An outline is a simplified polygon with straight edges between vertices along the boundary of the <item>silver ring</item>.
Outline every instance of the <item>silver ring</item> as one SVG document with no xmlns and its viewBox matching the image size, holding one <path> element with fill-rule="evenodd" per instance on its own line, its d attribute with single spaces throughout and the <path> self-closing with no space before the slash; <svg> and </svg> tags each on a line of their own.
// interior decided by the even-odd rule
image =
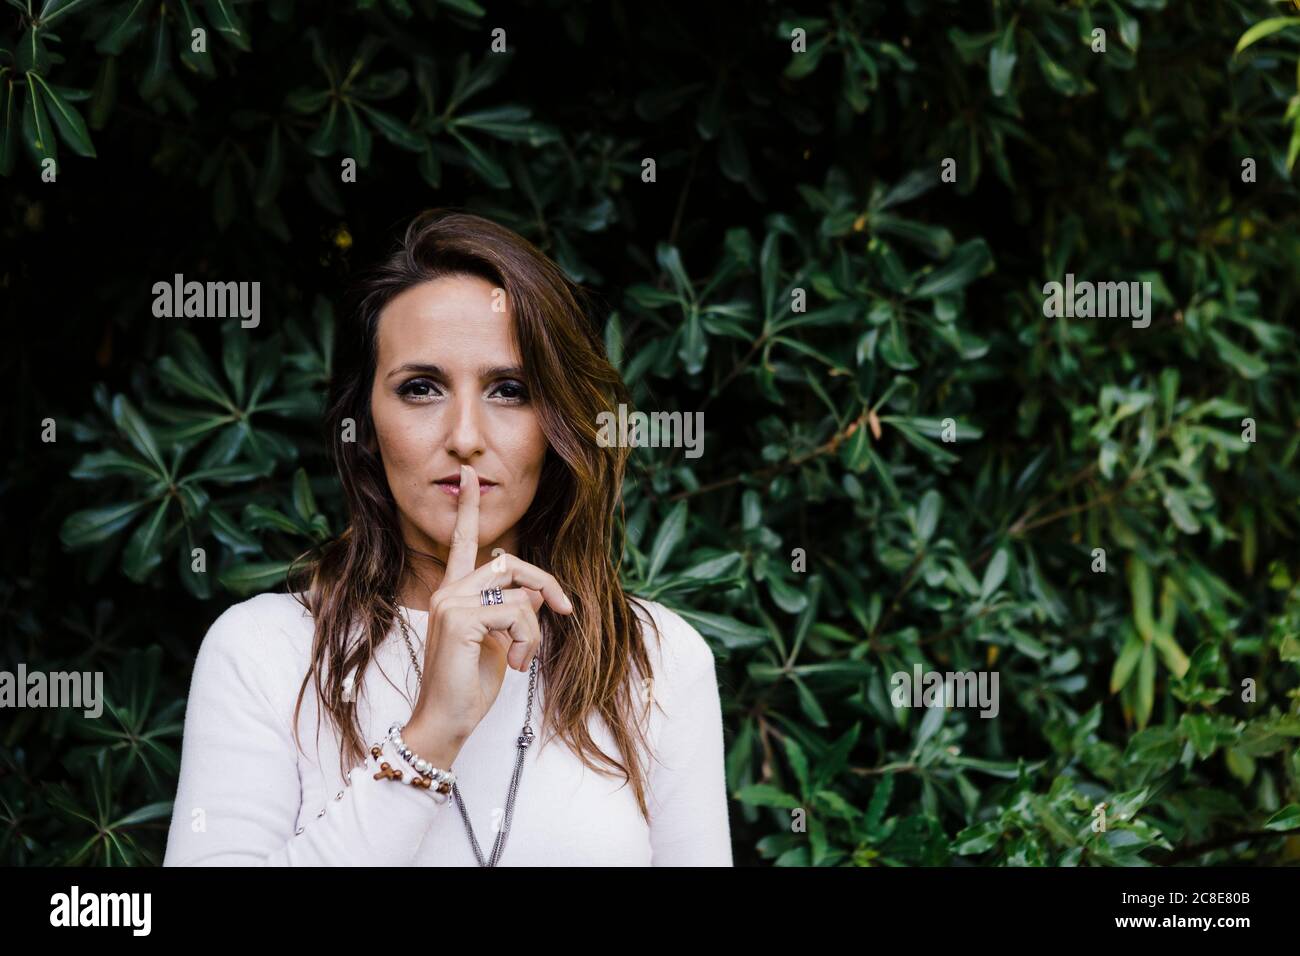
<svg viewBox="0 0 1300 956">
<path fill-rule="evenodd" d="M 481 590 L 481 602 L 482 606 L 492 606 L 504 604 L 504 600 L 501 588 L 497 587 L 485 589 Z"/>
</svg>

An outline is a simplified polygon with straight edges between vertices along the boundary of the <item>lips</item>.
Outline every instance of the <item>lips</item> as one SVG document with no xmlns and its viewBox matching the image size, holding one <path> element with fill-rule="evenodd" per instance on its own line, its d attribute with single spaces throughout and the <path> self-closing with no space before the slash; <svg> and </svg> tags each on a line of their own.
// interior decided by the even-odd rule
<svg viewBox="0 0 1300 956">
<path fill-rule="evenodd" d="M 460 481 L 459 474 L 439 478 L 435 483 L 439 489 L 453 496 L 458 496 L 460 492 Z M 480 477 L 479 482 L 480 495 L 485 494 L 497 486 L 496 482 Z"/>
</svg>

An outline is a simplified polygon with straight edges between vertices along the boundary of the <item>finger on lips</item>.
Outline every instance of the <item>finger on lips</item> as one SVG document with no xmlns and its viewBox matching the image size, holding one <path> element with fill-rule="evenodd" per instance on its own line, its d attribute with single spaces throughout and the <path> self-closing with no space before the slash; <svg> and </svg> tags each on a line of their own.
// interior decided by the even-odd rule
<svg viewBox="0 0 1300 956">
<path fill-rule="evenodd" d="M 475 571 L 479 543 L 479 488 L 477 474 L 471 466 L 462 465 L 460 472 L 460 491 L 457 504 L 457 514 L 444 579 L 446 583 L 458 581 Z"/>
<path fill-rule="evenodd" d="M 515 586 L 502 594 L 523 594 L 535 613 L 545 603 L 558 613 L 569 614 L 574 612 L 574 606 L 553 575 L 513 555 L 501 554 L 490 563 L 476 569 L 479 546 L 479 490 L 477 473 L 472 466 L 462 464 L 456 521 L 442 586 L 438 590 L 451 586 L 463 592 L 480 594 L 485 588 Z"/>
</svg>

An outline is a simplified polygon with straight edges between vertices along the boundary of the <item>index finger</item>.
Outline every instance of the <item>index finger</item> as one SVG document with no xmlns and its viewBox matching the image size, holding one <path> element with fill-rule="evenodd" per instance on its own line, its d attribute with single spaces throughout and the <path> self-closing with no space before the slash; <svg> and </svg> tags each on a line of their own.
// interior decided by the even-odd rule
<svg viewBox="0 0 1300 956">
<path fill-rule="evenodd" d="M 475 570 L 478 550 L 479 484 L 476 472 L 471 466 L 461 465 L 457 515 L 444 577 L 444 583 L 450 583 L 466 576 Z"/>
</svg>

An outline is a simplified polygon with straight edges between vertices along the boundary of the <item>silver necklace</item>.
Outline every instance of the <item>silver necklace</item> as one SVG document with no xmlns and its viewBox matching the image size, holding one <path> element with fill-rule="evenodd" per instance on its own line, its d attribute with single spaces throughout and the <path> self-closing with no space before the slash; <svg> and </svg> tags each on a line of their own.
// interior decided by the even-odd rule
<svg viewBox="0 0 1300 956">
<path fill-rule="evenodd" d="M 472 847 L 480 867 L 495 867 L 499 862 L 511 824 L 514 804 L 520 781 L 525 755 L 534 738 L 534 733 L 531 727 L 531 714 L 537 675 L 537 657 L 533 656 L 530 669 L 527 705 L 524 725 L 517 740 L 517 756 L 501 827 L 493 847 L 491 858 L 485 861 L 481 848 L 474 834 L 466 807 L 456 783 L 452 783 L 452 792 L 460 811 Z M 422 671 L 411 638 L 409 628 L 399 606 L 397 615 L 405 642 L 417 675 L 417 688 L 422 685 Z"/>
</svg>

